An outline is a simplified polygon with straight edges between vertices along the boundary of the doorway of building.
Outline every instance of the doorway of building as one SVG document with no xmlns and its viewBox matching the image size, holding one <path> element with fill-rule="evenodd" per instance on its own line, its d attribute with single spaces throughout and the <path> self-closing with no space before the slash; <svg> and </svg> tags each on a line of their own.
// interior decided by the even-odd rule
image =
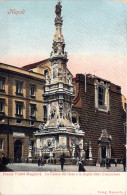
<svg viewBox="0 0 127 195">
<path fill-rule="evenodd" d="M 89 159 L 89 149 L 87 149 L 85 150 L 86 154 L 86 159 Z"/>
<path fill-rule="evenodd" d="M 14 161 L 17 162 L 21 162 L 22 152 L 22 142 L 20 140 L 16 140 L 14 144 Z"/>
<path fill-rule="evenodd" d="M 106 146 L 102 146 L 101 149 L 102 159 L 105 159 L 106 157 Z"/>
</svg>

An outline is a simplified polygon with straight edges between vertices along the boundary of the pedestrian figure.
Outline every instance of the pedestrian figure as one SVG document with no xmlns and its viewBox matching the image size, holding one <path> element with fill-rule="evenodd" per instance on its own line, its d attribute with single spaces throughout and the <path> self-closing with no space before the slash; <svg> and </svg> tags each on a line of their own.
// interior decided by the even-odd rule
<svg viewBox="0 0 127 195">
<path fill-rule="evenodd" d="M 111 167 L 111 159 L 109 157 L 109 167 Z"/>
<path fill-rule="evenodd" d="M 64 155 L 61 155 L 60 160 L 61 166 L 61 170 L 63 170 L 63 168 L 65 160 Z"/>
<path fill-rule="evenodd" d="M 1 170 L 2 172 L 6 171 L 7 160 L 4 153 L 2 153 L 1 160 Z"/>
<path fill-rule="evenodd" d="M 28 163 L 28 158 L 27 156 L 26 163 Z"/>
<path fill-rule="evenodd" d="M 81 172 L 85 172 L 85 169 L 83 165 L 82 161 L 79 161 L 79 170 L 77 171 Z"/>
<path fill-rule="evenodd" d="M 109 166 L 109 159 L 110 158 L 106 157 L 106 167 L 108 170 Z"/>
<path fill-rule="evenodd" d="M 77 166 L 79 163 L 79 157 L 77 157 Z"/>
<path fill-rule="evenodd" d="M 10 163 L 13 164 L 13 158 L 10 158 Z"/>
<path fill-rule="evenodd" d="M 115 167 L 117 167 L 117 159 L 115 159 Z"/>
<path fill-rule="evenodd" d="M 41 160 L 41 166 L 44 165 L 44 157 L 42 157 Z"/>
<path fill-rule="evenodd" d="M 38 166 L 40 166 L 41 162 L 40 158 L 38 161 Z"/>
<path fill-rule="evenodd" d="M 100 167 L 105 167 L 105 162 L 106 164 L 105 159 L 102 159 L 100 162 Z"/>
<path fill-rule="evenodd" d="M 126 157 L 124 157 L 123 160 L 123 166 L 125 172 L 126 170 Z"/>
<path fill-rule="evenodd" d="M 19 163 L 19 158 L 17 158 L 17 163 Z"/>
<path fill-rule="evenodd" d="M 54 164 L 56 164 L 56 158 L 54 161 Z"/>
</svg>

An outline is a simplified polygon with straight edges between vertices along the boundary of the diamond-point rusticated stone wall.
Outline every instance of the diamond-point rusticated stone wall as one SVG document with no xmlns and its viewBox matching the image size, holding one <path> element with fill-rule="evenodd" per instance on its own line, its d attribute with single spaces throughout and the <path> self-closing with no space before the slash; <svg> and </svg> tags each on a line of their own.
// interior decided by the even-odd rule
<svg viewBox="0 0 127 195">
<path fill-rule="evenodd" d="M 91 142 L 92 152 L 92 157 L 97 159 L 99 155 L 98 140 L 101 135 L 103 129 L 106 129 L 109 135 L 111 135 L 112 139 L 111 146 L 111 158 L 123 158 L 125 154 L 125 140 L 124 125 L 123 112 L 121 96 L 121 88 L 118 86 L 112 83 L 110 83 L 109 92 L 109 111 L 107 112 L 102 111 L 95 108 L 95 87 L 94 82 L 97 77 L 96 77 L 92 75 L 86 75 L 86 79 L 84 74 L 77 74 L 75 78 L 73 80 L 73 84 L 77 85 L 76 86 L 76 92 L 74 100 L 73 111 L 77 112 L 79 117 L 79 123 L 80 127 L 85 133 L 84 146 L 84 150 L 88 149 L 89 147 L 89 142 Z M 85 88 L 86 85 L 86 90 Z"/>
</svg>

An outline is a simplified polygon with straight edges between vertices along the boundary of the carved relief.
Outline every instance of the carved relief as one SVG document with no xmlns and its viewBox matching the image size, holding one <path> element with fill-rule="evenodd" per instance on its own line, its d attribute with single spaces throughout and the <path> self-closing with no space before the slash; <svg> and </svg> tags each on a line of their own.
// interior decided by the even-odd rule
<svg viewBox="0 0 127 195">
<path fill-rule="evenodd" d="M 80 125 L 76 123 L 74 123 L 74 129 L 78 131 L 79 131 L 80 127 Z"/>
<path fill-rule="evenodd" d="M 40 123 L 38 127 L 40 129 L 38 130 L 43 130 L 44 126 L 44 123 Z"/>
<path fill-rule="evenodd" d="M 49 84 L 50 84 L 51 80 L 51 78 L 47 73 L 46 76 L 46 83 Z"/>
<path fill-rule="evenodd" d="M 57 42 L 55 41 L 53 41 L 53 47 L 52 47 L 54 51 L 54 53 L 57 53 L 58 49 Z"/>
<path fill-rule="evenodd" d="M 69 109 L 66 114 L 67 121 L 68 119 L 70 122 L 71 118 L 71 110 Z"/>
<path fill-rule="evenodd" d="M 72 77 L 69 73 L 67 80 L 68 80 L 68 84 L 71 84 L 72 82 Z"/>
<path fill-rule="evenodd" d="M 61 105 L 60 104 L 59 109 L 60 118 L 62 118 L 63 114 L 63 105 Z"/>
<path fill-rule="evenodd" d="M 51 115 L 51 119 L 53 119 L 55 115 L 56 110 L 54 109 L 52 109 L 50 113 Z"/>
<path fill-rule="evenodd" d="M 53 119 L 54 118 L 56 114 L 56 110 L 57 104 L 58 103 L 55 102 L 51 103 L 50 114 L 50 118 Z"/>
<path fill-rule="evenodd" d="M 55 21 L 55 23 L 61 23 L 61 25 L 63 21 L 62 17 L 60 17 L 56 16 Z"/>
<path fill-rule="evenodd" d="M 58 64 L 55 64 L 53 68 L 53 78 L 59 77 L 58 76 Z"/>
<path fill-rule="evenodd" d="M 54 64 L 58 64 L 59 62 L 59 60 L 55 60 L 51 63 L 54 65 Z"/>
<path fill-rule="evenodd" d="M 102 133 L 99 139 L 98 140 L 98 141 L 102 141 L 105 140 L 106 142 L 110 142 L 112 139 L 111 134 L 110 136 L 105 128 L 103 131 L 102 129 Z"/>
</svg>

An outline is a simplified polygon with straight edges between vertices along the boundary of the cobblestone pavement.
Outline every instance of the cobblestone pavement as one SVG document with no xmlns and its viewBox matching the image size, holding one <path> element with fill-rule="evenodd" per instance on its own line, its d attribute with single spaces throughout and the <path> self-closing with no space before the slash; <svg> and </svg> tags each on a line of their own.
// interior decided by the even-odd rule
<svg viewBox="0 0 127 195">
<path fill-rule="evenodd" d="M 9 164 L 8 163 L 7 168 L 15 172 L 17 171 L 19 172 L 23 171 L 23 172 L 27 171 L 28 172 L 49 172 L 47 171 L 52 172 L 61 172 L 61 166 L 60 165 L 56 165 L 48 164 L 41 166 L 36 165 L 38 164 L 26 163 L 15 163 L 13 164 Z M 100 165 L 98 164 L 95 166 L 84 166 L 84 167 L 87 173 L 88 172 L 123 172 L 124 170 L 123 171 L 123 166 L 122 164 L 118 164 L 116 168 L 114 164 L 113 163 L 109 169 L 108 169 L 105 167 L 100 167 Z M 78 172 L 78 165 L 64 165 L 64 170 L 62 172 Z"/>
</svg>

